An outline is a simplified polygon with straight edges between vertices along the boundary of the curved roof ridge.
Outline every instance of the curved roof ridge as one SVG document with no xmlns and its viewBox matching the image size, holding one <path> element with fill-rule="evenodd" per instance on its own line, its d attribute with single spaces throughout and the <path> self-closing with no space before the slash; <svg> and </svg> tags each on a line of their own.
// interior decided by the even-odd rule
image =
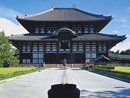
<svg viewBox="0 0 130 98">
<path fill-rule="evenodd" d="M 124 36 L 125 37 L 127 35 L 123 35 L 111 34 L 106 34 L 102 33 L 98 33 L 96 34 L 104 35 L 115 36 Z"/>
<path fill-rule="evenodd" d="M 14 35 L 16 34 L 11 34 L 11 36 L 24 36 L 24 34 L 18 34 Z"/>
<path fill-rule="evenodd" d="M 106 20 L 110 21 L 112 18 L 112 16 L 106 16 L 94 14 L 87 12 L 81 10 L 76 8 L 51 8 L 51 9 L 38 13 L 30 15 L 21 16 L 17 16 L 16 20 L 17 19 L 23 19 L 37 21 L 93 21 Z"/>
<path fill-rule="evenodd" d="M 100 16 L 104 17 L 108 18 L 109 17 L 113 17 L 111 16 L 104 16 L 103 14 L 99 15 L 100 14 L 95 14 L 88 12 L 86 12 L 82 10 L 76 8 L 72 8 L 76 10 L 77 10 L 86 14 L 97 16 L 102 17 Z"/>
<path fill-rule="evenodd" d="M 41 12 L 30 15 L 21 16 L 17 16 L 19 17 L 17 18 L 22 17 L 20 18 L 24 17 L 22 18 L 27 17 L 35 16 L 46 13 L 55 9 L 51 8 L 51 9 Z"/>
</svg>

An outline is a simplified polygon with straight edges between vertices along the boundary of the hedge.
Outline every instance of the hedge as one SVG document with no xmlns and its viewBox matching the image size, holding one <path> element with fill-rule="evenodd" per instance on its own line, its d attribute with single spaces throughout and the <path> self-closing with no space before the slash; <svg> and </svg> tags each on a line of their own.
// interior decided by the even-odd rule
<svg viewBox="0 0 130 98">
<path fill-rule="evenodd" d="M 19 71 L 17 71 L 12 73 L 6 74 L 0 74 L 0 80 L 2 80 L 14 77 L 27 74 L 30 73 L 38 71 L 45 69 L 47 68 L 45 67 L 39 67 L 37 68 L 29 70 Z"/>
<path fill-rule="evenodd" d="M 95 66 L 97 67 L 93 67 L 95 68 L 108 69 L 115 69 L 115 67 L 113 66 Z"/>
<path fill-rule="evenodd" d="M 106 69 L 98 68 L 93 67 L 91 70 L 97 72 L 107 75 L 109 75 L 122 78 L 127 79 L 129 79 L 130 81 L 130 73 L 126 72 L 123 72 L 111 70 Z"/>
</svg>

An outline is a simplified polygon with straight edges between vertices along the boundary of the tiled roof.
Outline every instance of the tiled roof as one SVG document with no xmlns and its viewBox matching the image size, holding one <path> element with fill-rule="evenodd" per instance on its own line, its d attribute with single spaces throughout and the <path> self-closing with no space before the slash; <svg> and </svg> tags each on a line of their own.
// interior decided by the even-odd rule
<svg viewBox="0 0 130 98">
<path fill-rule="evenodd" d="M 107 20 L 111 20 L 112 18 L 113 17 L 109 16 L 98 15 L 86 12 L 83 11 L 75 8 L 56 8 L 52 9 L 39 13 L 31 15 L 19 16 L 17 17 L 18 21 L 19 19 L 24 20 L 39 21 L 92 21 Z"/>
<path fill-rule="evenodd" d="M 111 35 L 98 33 L 96 34 L 84 34 L 80 35 L 76 38 L 72 39 L 75 40 L 81 40 L 94 41 L 94 40 L 97 41 L 104 41 L 109 40 L 110 41 L 119 40 L 123 40 L 127 38 L 124 36 Z"/>
<path fill-rule="evenodd" d="M 74 41 L 114 41 L 119 40 L 117 41 L 122 41 L 127 38 L 124 36 L 111 35 L 105 34 L 82 34 L 80 35 L 76 36 L 78 37 L 71 39 Z M 55 39 L 51 37 L 51 36 L 46 34 L 42 35 L 32 34 L 25 34 L 23 35 L 19 35 L 15 36 L 17 35 L 10 36 L 10 38 L 8 39 L 13 40 L 28 41 L 38 41 L 53 40 L 57 40 L 55 37 Z"/>
<path fill-rule="evenodd" d="M 24 34 L 22 35 L 14 35 L 9 37 L 9 39 L 15 41 L 13 40 L 18 41 L 16 40 L 23 41 L 40 41 L 51 40 L 55 40 L 57 39 L 53 39 L 48 35 L 46 35 L 42 36 L 44 35 L 31 34 Z"/>
<path fill-rule="evenodd" d="M 130 60 L 130 55 L 126 55 L 116 54 L 109 53 L 109 57 L 113 59 L 122 60 Z"/>
<path fill-rule="evenodd" d="M 99 60 L 104 59 L 108 61 L 111 61 L 109 58 L 103 55 L 99 55 L 101 56 L 96 56 L 98 57 L 93 60 L 96 61 L 101 61 Z"/>
</svg>

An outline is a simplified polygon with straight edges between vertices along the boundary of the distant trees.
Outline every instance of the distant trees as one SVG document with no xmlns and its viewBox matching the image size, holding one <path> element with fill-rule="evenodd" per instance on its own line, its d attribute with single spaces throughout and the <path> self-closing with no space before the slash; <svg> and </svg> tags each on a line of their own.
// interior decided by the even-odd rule
<svg viewBox="0 0 130 98">
<path fill-rule="evenodd" d="M 127 50 L 119 52 L 119 51 L 118 49 L 115 53 L 114 51 L 110 51 L 110 53 L 116 54 L 129 55 L 130 55 L 130 49 L 127 49 Z"/>
<path fill-rule="evenodd" d="M 119 53 L 125 55 L 130 55 L 130 49 L 126 49 L 128 50 L 122 51 Z"/>
<path fill-rule="evenodd" d="M 7 37 L 5 37 L 5 33 L 4 32 L 0 32 L 0 67 L 3 67 L 3 64 L 9 64 L 11 66 L 15 66 L 19 64 L 19 59 L 18 61 L 17 57 L 14 56 L 15 52 L 15 49 L 13 49 L 10 42 L 9 43 L 9 38 Z"/>
</svg>

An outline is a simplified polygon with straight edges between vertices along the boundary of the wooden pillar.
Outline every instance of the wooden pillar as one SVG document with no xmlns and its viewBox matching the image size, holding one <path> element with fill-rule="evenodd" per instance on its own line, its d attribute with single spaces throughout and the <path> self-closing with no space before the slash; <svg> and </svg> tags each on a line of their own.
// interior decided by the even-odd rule
<svg viewBox="0 0 130 98">
<path fill-rule="evenodd" d="M 57 59 L 56 57 L 57 60 L 58 65 L 59 63 L 59 41 L 56 41 L 56 47 L 57 51 L 56 55 Z"/>
<path fill-rule="evenodd" d="M 73 43 L 74 42 L 70 41 L 70 53 L 72 53 L 73 49 Z"/>
<path fill-rule="evenodd" d="M 98 49 L 99 45 L 98 47 L 98 42 L 96 42 L 96 53 L 97 51 L 96 55 L 98 55 Z"/>
<path fill-rule="evenodd" d="M 31 48 L 30 47 L 31 52 L 30 63 L 33 63 L 33 52 L 32 54 L 33 48 L 33 43 L 32 41 L 30 46 Z"/>
<path fill-rule="evenodd" d="M 109 56 L 108 44 L 108 42 L 106 42 L 106 55 Z"/>
<path fill-rule="evenodd" d="M 52 42 L 50 42 L 50 51 L 52 51 Z"/>
<path fill-rule="evenodd" d="M 39 51 L 39 42 L 37 42 L 37 51 Z"/>
<path fill-rule="evenodd" d="M 84 64 L 86 60 L 86 42 L 84 40 L 83 45 L 83 52 L 84 56 L 83 54 L 84 58 Z"/>
<path fill-rule="evenodd" d="M 79 42 L 77 42 L 77 51 L 79 51 Z"/>
<path fill-rule="evenodd" d="M 22 57 L 21 56 L 23 48 L 22 49 L 23 45 L 23 42 L 20 42 L 20 56 L 19 54 L 20 58 L 19 56 L 20 62 L 21 64 L 22 62 Z"/>
</svg>

